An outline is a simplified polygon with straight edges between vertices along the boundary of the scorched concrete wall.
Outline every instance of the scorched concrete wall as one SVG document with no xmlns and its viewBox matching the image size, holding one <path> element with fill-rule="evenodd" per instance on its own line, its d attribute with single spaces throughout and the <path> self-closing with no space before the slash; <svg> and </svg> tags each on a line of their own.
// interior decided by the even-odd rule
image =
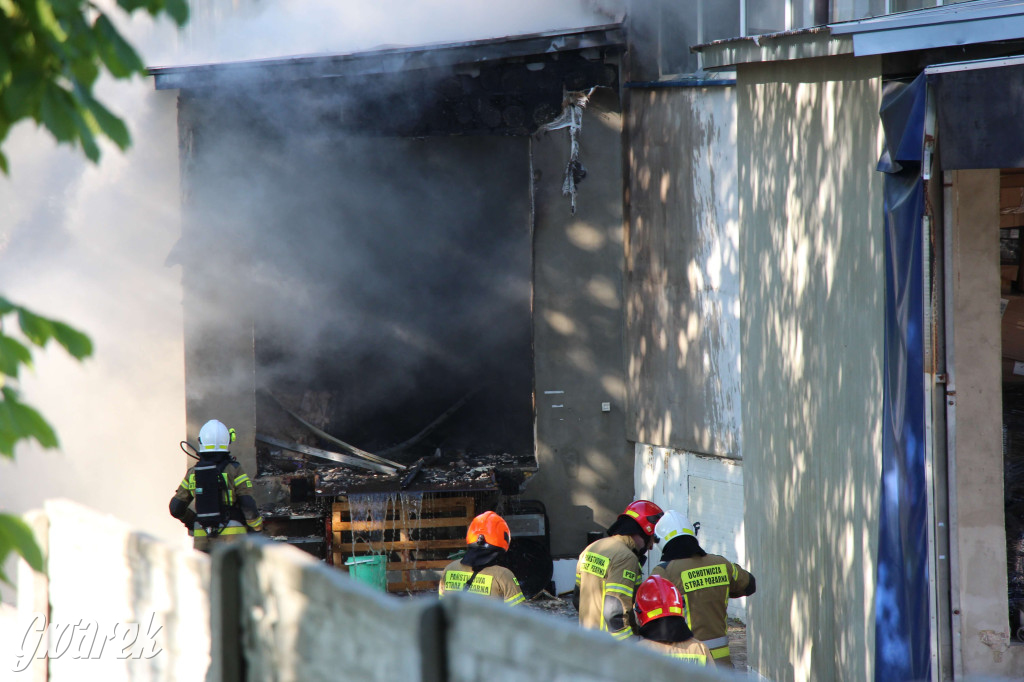
<svg viewBox="0 0 1024 682">
<path fill-rule="evenodd" d="M 627 149 L 630 170 L 626 254 L 626 307 L 627 436 L 635 442 L 634 484 L 636 497 L 653 500 L 666 509 L 677 509 L 701 524 L 701 546 L 745 565 L 740 397 L 738 215 L 735 89 L 729 85 L 710 87 L 667 87 L 629 90 Z M 729 601 L 729 615 L 745 620 L 745 599 Z"/>
<path fill-rule="evenodd" d="M 735 91 L 730 85 L 704 88 L 662 88 L 628 91 L 629 226 L 626 247 L 626 287 L 627 437 L 639 443 L 730 457 L 740 457 L 739 242 L 737 185 Z"/>
<path fill-rule="evenodd" d="M 606 528 L 632 499 L 633 446 L 627 441 L 624 422 L 626 392 L 623 371 L 623 240 L 621 116 L 613 96 L 599 91 L 584 113 L 580 139 L 580 160 L 589 172 L 578 188 L 577 214 L 571 215 L 569 199 L 561 194 L 563 173 L 569 157 L 569 134 L 567 129 L 546 133 L 531 142 L 534 183 L 534 336 L 537 452 L 540 471 L 528 485 L 526 496 L 544 501 L 551 521 L 552 551 L 557 556 L 576 556 L 586 544 L 586 532 Z"/>
<path fill-rule="evenodd" d="M 752 669 L 773 680 L 862 680 L 874 678 L 874 610 L 881 439 L 884 292 L 882 178 L 876 170 L 881 134 L 878 113 L 881 95 L 880 60 L 845 58 L 739 65 L 737 75 L 741 306 L 742 401 L 747 554 L 758 581 L 758 593 L 748 600 L 748 660 Z"/>
</svg>

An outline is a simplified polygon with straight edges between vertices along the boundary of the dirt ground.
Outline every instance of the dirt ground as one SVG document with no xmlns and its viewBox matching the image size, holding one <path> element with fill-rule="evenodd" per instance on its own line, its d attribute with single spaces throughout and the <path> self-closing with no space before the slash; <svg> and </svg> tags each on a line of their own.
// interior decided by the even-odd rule
<svg viewBox="0 0 1024 682">
<path fill-rule="evenodd" d="M 746 672 L 748 671 L 747 658 L 747 648 L 746 627 L 743 622 L 735 619 L 730 619 L 728 625 L 728 631 L 730 651 L 730 657 L 736 670 Z"/>
<path fill-rule="evenodd" d="M 542 592 L 526 603 L 527 607 L 562 618 L 570 619 L 575 623 L 577 619 L 577 613 L 571 602 L 571 595 L 556 597 L 546 592 Z M 730 643 L 730 655 L 736 670 L 746 672 L 747 664 L 746 628 L 742 622 L 731 618 L 728 625 L 728 632 Z"/>
</svg>

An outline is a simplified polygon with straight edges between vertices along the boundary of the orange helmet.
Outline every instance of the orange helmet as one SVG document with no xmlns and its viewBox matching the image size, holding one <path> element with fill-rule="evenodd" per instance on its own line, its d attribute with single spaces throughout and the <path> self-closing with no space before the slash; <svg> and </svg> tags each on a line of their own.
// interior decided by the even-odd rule
<svg viewBox="0 0 1024 682">
<path fill-rule="evenodd" d="M 637 500 L 630 504 L 620 516 L 626 516 L 631 518 L 636 521 L 647 536 L 654 536 L 655 526 L 664 513 L 660 507 L 652 502 L 644 500 Z"/>
<path fill-rule="evenodd" d="M 508 525 L 501 516 L 492 511 L 487 511 L 474 518 L 469 527 L 466 538 L 467 544 L 481 544 L 505 550 L 509 549 L 510 533 Z"/>
<path fill-rule="evenodd" d="M 674 616 L 684 617 L 684 610 L 682 600 L 679 592 L 671 582 L 662 576 L 655 575 L 646 579 L 637 590 L 633 607 L 638 625 L 643 626 L 649 622 L 660 618 Z"/>
</svg>

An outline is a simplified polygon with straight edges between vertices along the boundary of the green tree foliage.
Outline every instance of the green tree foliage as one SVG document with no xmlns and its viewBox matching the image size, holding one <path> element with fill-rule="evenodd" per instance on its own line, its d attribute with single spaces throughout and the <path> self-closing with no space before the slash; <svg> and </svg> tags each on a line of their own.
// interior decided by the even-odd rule
<svg viewBox="0 0 1024 682">
<path fill-rule="evenodd" d="M 92 343 L 86 335 L 59 321 L 43 317 L 0 296 L 0 456 L 13 459 L 15 446 L 19 441 L 34 440 L 44 448 L 56 448 L 60 444 L 53 429 L 40 413 L 20 399 L 17 383 L 22 369 L 32 367 L 32 348 L 44 348 L 52 339 L 75 358 L 81 360 L 92 354 Z M 43 570 L 43 560 L 29 527 L 18 517 L 0 513 L 0 580 L 10 582 L 2 569 L 3 562 L 12 550 L 20 555 L 36 570 Z M 20 333 L 16 336 L 6 333 L 8 320 L 17 320 Z"/>
<path fill-rule="evenodd" d="M 60 142 L 79 146 L 90 160 L 97 161 L 100 155 L 97 137 L 106 136 L 123 150 L 130 146 L 130 136 L 124 122 L 93 97 L 93 87 L 103 69 L 117 79 L 145 73 L 145 67 L 138 54 L 117 30 L 107 13 L 88 0 L 0 0 L 0 171 L 8 173 L 8 162 L 1 148 L 12 125 L 29 117 L 43 126 Z M 188 0 L 116 0 L 116 5 L 127 14 L 141 11 L 156 17 L 165 13 L 181 26 L 188 18 Z"/>
<path fill-rule="evenodd" d="M 145 73 L 144 62 L 119 32 L 106 11 L 90 0 L 0 0 L 0 170 L 6 175 L 10 169 L 2 147 L 13 125 L 28 118 L 45 127 L 59 143 L 80 147 L 88 159 L 96 162 L 100 156 L 98 138 L 105 136 L 123 150 L 131 144 L 126 124 L 94 97 L 93 87 L 103 71 L 120 80 Z M 32 347 L 42 348 L 52 339 L 79 361 L 92 353 L 92 343 L 86 335 L 63 323 L 39 315 L 0 296 L 0 457 L 13 458 L 16 443 L 33 439 L 45 448 L 58 448 L 57 434 L 37 410 L 21 401 L 16 385 L 21 368 L 32 366 Z M 37 571 L 43 571 L 43 558 L 29 527 L 18 517 L 0 513 L 0 581 L 10 583 L 1 566 L 12 551 L 21 556 Z M 116 0 L 116 9 L 128 16 L 140 11 L 156 18 L 164 14 L 182 26 L 188 18 L 188 0 Z M 4 321 L 17 318 L 20 337 L 5 334 Z"/>
</svg>

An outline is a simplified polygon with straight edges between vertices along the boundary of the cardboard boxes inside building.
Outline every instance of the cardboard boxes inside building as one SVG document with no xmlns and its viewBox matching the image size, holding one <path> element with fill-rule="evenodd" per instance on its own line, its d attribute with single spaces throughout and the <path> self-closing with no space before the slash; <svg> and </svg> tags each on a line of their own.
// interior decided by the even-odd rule
<svg viewBox="0 0 1024 682">
<path fill-rule="evenodd" d="M 1000 258 L 1001 280 L 1002 350 L 1002 375 L 1004 384 L 1024 384 L 1024 283 L 1022 261 L 1021 237 L 1024 233 L 1024 171 L 1014 171 L 1001 172 L 1000 193 Z"/>
</svg>

